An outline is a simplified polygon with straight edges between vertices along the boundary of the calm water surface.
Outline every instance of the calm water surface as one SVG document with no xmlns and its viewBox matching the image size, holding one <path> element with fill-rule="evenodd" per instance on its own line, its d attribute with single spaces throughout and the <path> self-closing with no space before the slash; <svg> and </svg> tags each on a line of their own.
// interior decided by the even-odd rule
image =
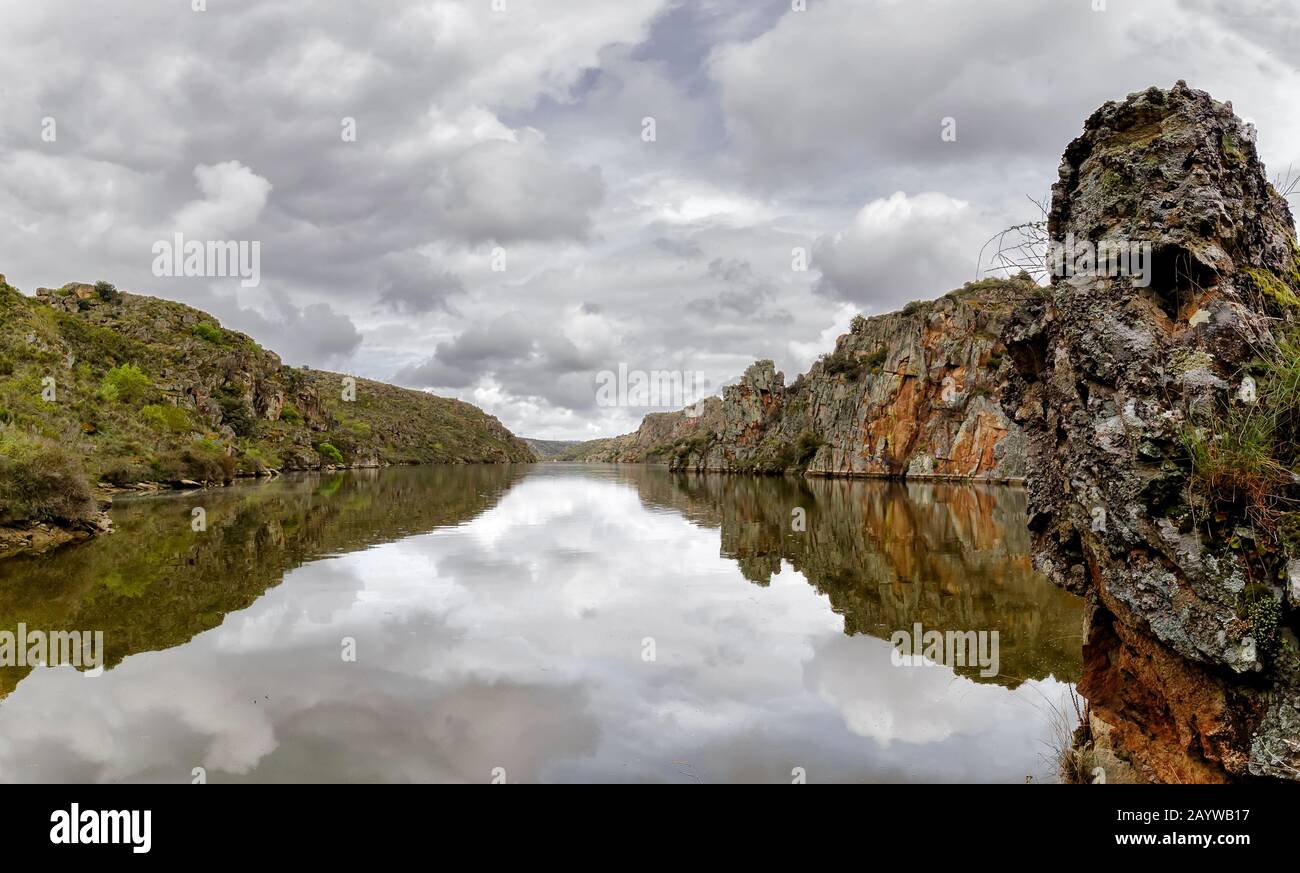
<svg viewBox="0 0 1300 873">
<path fill-rule="evenodd" d="M 1081 604 L 1031 572 L 1022 492 L 1012 488 L 688 475 L 641 467 L 545 465 L 528 467 L 404 468 L 285 479 L 200 493 L 118 501 L 118 534 L 44 558 L 0 562 L 0 629 L 103 630 L 108 669 L 95 679 L 69 668 L 0 668 L 0 781 L 190 781 L 193 767 L 204 766 L 209 782 L 351 781 L 488 782 L 503 767 L 508 781 L 790 782 L 795 767 L 810 781 L 1042 781 L 1052 778 L 1053 708 L 1063 707 L 1080 669 Z M 892 664 L 889 636 L 918 622 L 927 629 L 999 631 L 1000 674 L 984 679 L 977 668 Z M 191 532 L 191 509 L 207 510 L 208 531 Z M 806 510 L 806 531 L 791 530 L 795 507 Z M 355 642 L 355 662 L 343 660 L 347 639 Z"/>
</svg>

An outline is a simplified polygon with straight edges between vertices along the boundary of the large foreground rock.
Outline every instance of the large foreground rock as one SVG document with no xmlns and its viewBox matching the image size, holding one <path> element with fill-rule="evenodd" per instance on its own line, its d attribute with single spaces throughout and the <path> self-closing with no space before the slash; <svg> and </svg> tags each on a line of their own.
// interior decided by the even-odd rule
<svg viewBox="0 0 1300 873">
<path fill-rule="evenodd" d="M 1250 395 L 1242 385 L 1253 360 L 1276 351 L 1280 330 L 1294 318 L 1300 271 L 1292 215 L 1266 177 L 1254 146 L 1254 131 L 1224 105 L 1180 83 L 1170 91 L 1153 88 L 1099 108 L 1064 154 L 1047 229 L 1053 240 L 1126 241 L 1151 244 L 1150 286 L 1138 287 L 1130 277 L 1086 275 L 1054 278 L 1049 294 L 1014 318 L 1003 337 L 1017 373 L 1002 398 L 1006 412 L 1024 428 L 1028 441 L 1029 518 L 1037 566 L 1057 583 L 1086 597 L 1089 610 L 1080 690 L 1090 703 L 1093 728 L 1149 779 L 1178 782 L 1228 781 L 1258 776 L 1296 779 L 1300 774 L 1300 672 L 1294 641 L 1295 612 L 1283 612 L 1280 650 L 1269 656 L 1259 642 L 1280 632 L 1245 609 L 1248 586 L 1267 588 L 1282 601 L 1284 574 L 1244 556 L 1250 544 L 1269 536 L 1247 516 L 1225 518 L 1196 498 L 1183 439 L 1206 414 Z M 1213 534 L 1228 527 L 1232 541 Z"/>
</svg>

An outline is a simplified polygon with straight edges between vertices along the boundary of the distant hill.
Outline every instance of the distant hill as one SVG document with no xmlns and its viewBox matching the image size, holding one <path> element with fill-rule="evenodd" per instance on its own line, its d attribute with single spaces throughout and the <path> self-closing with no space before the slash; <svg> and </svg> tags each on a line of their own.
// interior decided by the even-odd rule
<svg viewBox="0 0 1300 873">
<path fill-rule="evenodd" d="M 556 440 L 543 440 L 528 438 L 523 440 L 531 447 L 540 460 L 547 461 L 578 460 L 602 446 L 607 440 L 572 441 Z"/>
<path fill-rule="evenodd" d="M 76 480 L 126 488 L 143 484 L 224 483 L 238 476 L 293 470 L 425 463 L 532 462 L 534 452 L 496 419 L 468 403 L 371 381 L 339 374 L 289 366 L 247 336 L 225 328 L 211 315 L 175 302 L 120 292 L 108 283 L 66 285 L 57 290 L 39 289 L 35 298 L 22 295 L 0 277 L 0 528 L 34 520 L 60 524 L 89 516 L 87 490 L 74 488 Z M 56 495 L 55 483 L 64 483 L 72 490 Z"/>
</svg>

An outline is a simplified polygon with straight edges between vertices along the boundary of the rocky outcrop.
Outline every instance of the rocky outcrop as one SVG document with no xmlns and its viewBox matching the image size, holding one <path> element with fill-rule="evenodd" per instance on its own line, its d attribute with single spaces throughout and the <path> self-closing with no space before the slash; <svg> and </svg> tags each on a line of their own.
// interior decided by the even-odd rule
<svg viewBox="0 0 1300 873">
<path fill-rule="evenodd" d="M 92 537 L 113 531 L 113 524 L 105 508 L 101 508 L 87 519 L 73 523 L 28 520 L 24 523 L 12 525 L 0 525 L 0 560 L 20 554 L 41 555 L 71 543 L 87 541 Z"/>
<path fill-rule="evenodd" d="M 1015 370 L 1002 399 L 1007 414 L 1023 427 L 1028 441 L 1029 519 L 1037 567 L 1060 585 L 1085 597 L 1088 609 L 1081 692 L 1089 700 L 1089 719 L 1077 736 L 1082 747 L 1099 739 L 1148 779 L 1171 782 L 1221 782 L 1257 777 L 1300 778 L 1300 663 L 1295 646 L 1296 603 L 1285 604 L 1286 566 L 1297 556 L 1280 533 L 1277 513 L 1300 493 L 1285 494 L 1295 464 L 1293 424 L 1248 445 L 1234 429 L 1262 421 L 1270 361 L 1287 366 L 1281 341 L 1300 315 L 1300 254 L 1288 205 L 1269 184 L 1255 150 L 1253 130 L 1224 105 L 1180 82 L 1173 90 L 1151 89 L 1099 108 L 1064 154 L 1047 228 L 1051 240 L 1111 244 L 1116 249 L 1150 245 L 1148 284 L 1115 270 L 1085 269 L 1054 277 L 1049 293 L 1014 315 L 1003 337 Z"/>
<path fill-rule="evenodd" d="M 808 475 L 1013 480 L 1023 476 L 1023 438 L 996 401 L 1009 372 L 999 334 L 1013 311 L 1040 292 L 1036 283 L 1024 276 L 1016 279 L 977 281 L 932 302 L 911 304 L 900 312 L 855 320 L 851 332 L 838 338 L 836 348 L 788 386 L 770 361 L 758 361 L 719 398 L 710 398 L 685 411 L 647 415 L 638 432 L 595 445 L 585 456 L 592 460 L 667 462 L 675 468 L 739 472 L 805 471 Z"/>
</svg>

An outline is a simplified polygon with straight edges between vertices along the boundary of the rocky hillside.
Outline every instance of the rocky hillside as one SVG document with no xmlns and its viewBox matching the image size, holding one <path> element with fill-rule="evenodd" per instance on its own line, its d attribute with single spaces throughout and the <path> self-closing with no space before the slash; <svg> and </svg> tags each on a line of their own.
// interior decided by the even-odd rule
<svg viewBox="0 0 1300 873">
<path fill-rule="evenodd" d="M 530 462 L 533 451 L 495 419 L 469 404 L 374 382 L 311 369 L 289 367 L 245 335 L 221 327 L 214 317 L 177 303 L 117 291 L 111 284 L 70 284 L 56 290 L 39 289 L 35 298 L 25 297 L 0 278 L 0 467 L 0 554 L 91 533 L 100 522 L 90 485 L 125 488 L 230 482 L 233 478 L 291 470 L 421 463 Z"/>
<path fill-rule="evenodd" d="M 1220 782 L 1259 777 L 1300 780 L 1300 445 L 1300 249 L 1287 203 L 1269 183 L 1256 152 L 1253 130 L 1224 105 L 1180 82 L 1173 90 L 1152 89 L 1100 108 L 1065 152 L 1049 218 L 1050 238 L 1143 242 L 1152 245 L 1151 285 L 1138 288 L 1127 276 L 1082 275 L 1054 281 L 1049 293 L 1013 319 L 1005 336 L 1016 374 L 1003 399 L 1006 412 L 1024 427 L 1028 441 L 1029 520 L 1037 566 L 1061 586 L 1085 596 L 1088 608 L 1081 693 L 1089 700 L 1088 718 L 1076 737 L 1079 768 L 1132 766 L 1149 779 L 1172 782 Z"/>
<path fill-rule="evenodd" d="M 1011 280 L 990 279 L 970 284 L 935 301 L 909 304 L 902 312 L 854 320 L 851 332 L 838 338 L 835 349 L 788 385 L 770 361 L 758 361 L 719 398 L 708 398 L 687 411 L 647 415 L 637 433 L 589 444 L 579 455 L 588 460 L 667 463 L 676 468 L 744 472 L 806 471 L 810 475 L 927 478 L 1015 479 L 1024 475 L 1023 438 L 1001 409 L 997 398 L 1009 373 L 999 335 L 1012 312 L 1042 291 L 1027 275 Z"/>
</svg>

